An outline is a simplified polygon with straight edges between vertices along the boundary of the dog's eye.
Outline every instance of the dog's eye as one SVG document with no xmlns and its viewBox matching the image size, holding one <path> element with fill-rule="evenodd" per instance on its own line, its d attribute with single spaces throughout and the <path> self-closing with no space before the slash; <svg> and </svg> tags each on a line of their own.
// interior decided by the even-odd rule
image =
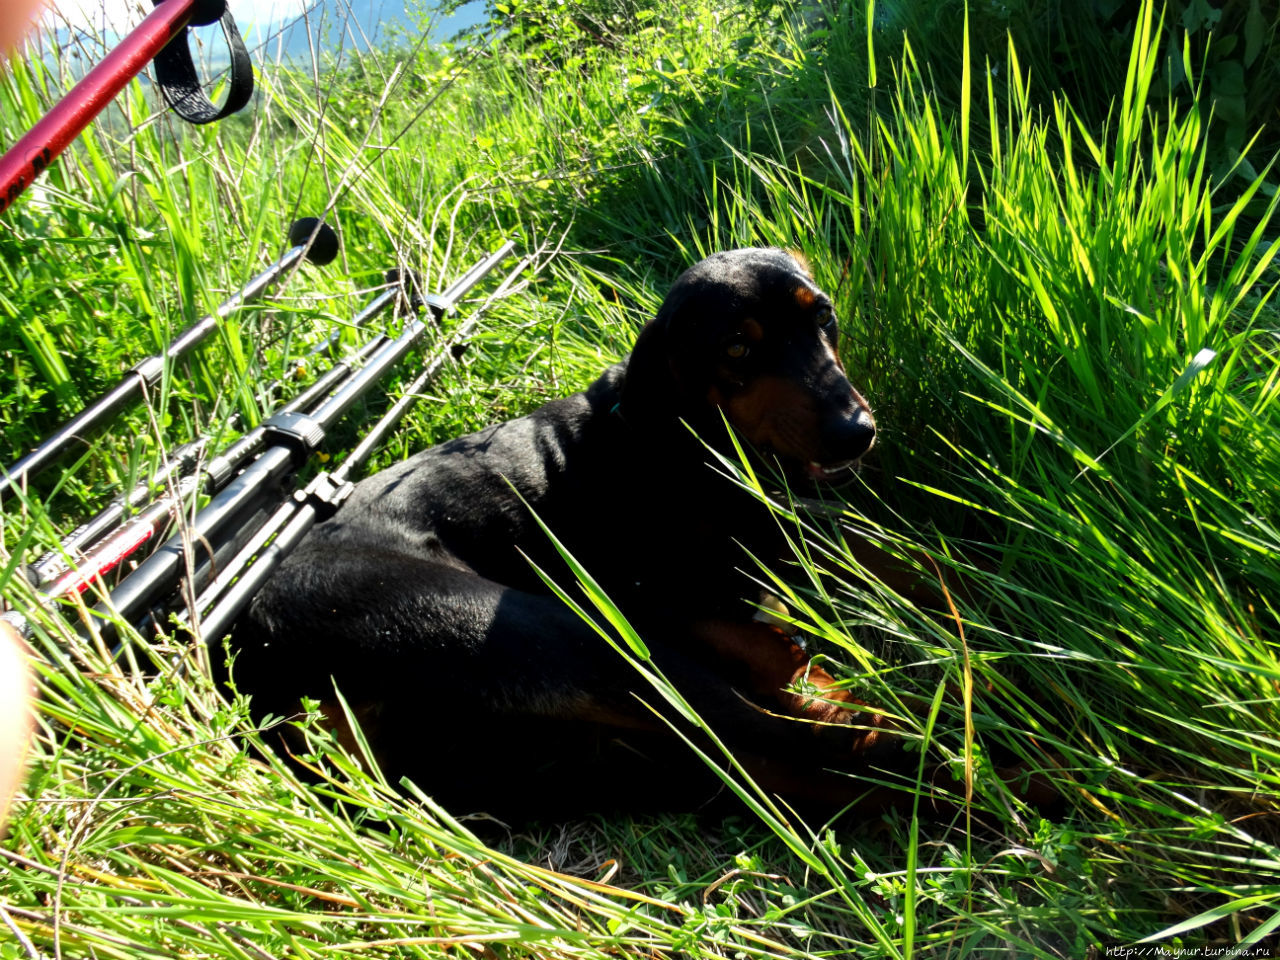
<svg viewBox="0 0 1280 960">
<path fill-rule="evenodd" d="M 828 332 L 832 332 L 836 329 L 837 323 L 837 319 L 833 311 L 829 308 L 823 308 L 817 315 L 816 319 L 822 329 Z"/>
<path fill-rule="evenodd" d="M 740 341 L 735 341 L 728 344 L 725 349 L 727 356 L 734 360 L 738 360 L 744 358 L 748 355 L 749 351 L 748 345 Z"/>
</svg>

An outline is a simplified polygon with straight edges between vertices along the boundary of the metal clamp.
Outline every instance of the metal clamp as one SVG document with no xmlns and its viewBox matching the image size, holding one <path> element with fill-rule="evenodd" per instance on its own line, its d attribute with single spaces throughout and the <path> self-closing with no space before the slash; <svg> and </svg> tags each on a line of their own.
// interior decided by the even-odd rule
<svg viewBox="0 0 1280 960">
<path fill-rule="evenodd" d="M 294 500 L 302 505 L 310 505 L 316 514 L 317 521 L 324 521 L 333 516 L 354 490 L 355 484 L 349 481 L 336 480 L 328 471 L 321 471 L 303 490 L 295 491 Z"/>
<path fill-rule="evenodd" d="M 301 466 L 312 452 L 316 450 L 325 437 L 324 427 L 319 421 L 308 415 L 296 412 L 280 412 L 265 420 L 263 425 L 266 443 L 283 445 L 289 449 L 296 466 Z"/>
</svg>

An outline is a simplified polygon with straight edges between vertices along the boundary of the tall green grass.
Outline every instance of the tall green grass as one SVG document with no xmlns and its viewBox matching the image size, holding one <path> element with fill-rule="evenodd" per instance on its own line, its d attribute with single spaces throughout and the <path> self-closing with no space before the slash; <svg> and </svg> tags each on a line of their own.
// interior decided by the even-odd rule
<svg viewBox="0 0 1280 960">
<path fill-rule="evenodd" d="M 705 242 L 801 243 L 817 235 L 848 258 L 824 263 L 855 321 L 852 361 L 881 405 L 883 474 L 871 474 L 835 529 L 800 515 L 810 547 L 844 570 L 836 588 L 812 574 L 810 589 L 790 594 L 802 621 L 846 651 L 873 703 L 927 702 L 947 680 L 976 698 L 945 698 L 935 743 L 939 756 L 962 764 L 1021 856 L 1028 895 L 1005 900 L 1035 911 L 1039 927 L 1105 942 L 1126 938 L 1133 915 L 1150 916 L 1148 935 L 1263 942 L 1277 925 L 1276 767 L 1276 491 L 1271 472 L 1280 421 L 1275 403 L 1275 198 L 1252 223 L 1239 217 L 1261 182 L 1223 204 L 1206 174 L 1205 117 L 1179 113 L 1149 97 L 1156 52 L 1149 8 L 1133 46 L 1127 82 L 1105 131 L 1088 130 L 1062 101 L 1048 119 L 1030 110 L 1025 77 L 1014 71 L 1004 92 L 988 77 L 987 157 L 966 158 L 969 116 L 944 119 L 907 51 L 890 114 L 867 137 L 832 95 L 842 128 L 825 174 L 743 156 L 723 233 Z M 877 539 L 930 580 L 945 569 L 960 624 L 938 623 L 891 594 L 854 560 L 846 539 Z M 1072 809 L 1055 824 L 1015 811 L 981 756 L 983 743 L 1017 752 L 1059 782 Z M 759 197 L 792 220 L 761 222 Z M 968 740 L 970 724 L 979 730 L 977 757 Z M 991 854 L 971 849 L 971 869 Z"/>
<path fill-rule="evenodd" d="M 154 109 L 136 87 L 119 106 L 132 125 L 99 125 L 1 225 L 6 460 L 277 253 L 288 218 L 330 208 L 346 239 L 341 263 L 293 279 L 281 296 L 240 316 L 190 370 L 174 369 L 163 395 L 4 517 L 11 561 L 44 545 L 177 441 L 262 415 L 252 388 L 345 321 L 386 268 L 404 257 L 438 285 L 501 234 L 560 247 L 524 290 L 494 306 L 464 359 L 433 387 L 383 460 L 577 389 L 623 352 L 679 267 L 716 248 L 766 242 L 803 250 L 841 309 L 846 366 L 876 408 L 881 438 L 856 487 L 818 502 L 794 490 L 777 504 L 797 557 L 759 572 L 857 695 L 903 719 L 924 768 L 950 764 L 958 813 L 937 823 L 918 777 L 904 782 L 904 809 L 881 820 L 807 824 L 747 783 L 727 755 L 708 754 L 744 799 L 740 817 L 597 820 L 512 834 L 386 786 L 313 729 L 306 757 L 320 784 L 303 785 L 252 729 L 245 704 L 220 698 L 198 667 L 206 653 L 181 633 L 108 652 L 76 637 L 8 578 L 0 586 L 34 618 L 43 700 L 30 780 L 0 853 L 0 916 L 13 937 L 0 956 L 556 956 L 1089 956 L 1118 943 L 1270 945 L 1280 918 L 1277 758 L 1278 433 L 1276 201 L 1253 189 L 1224 195 L 1209 172 L 1210 110 L 1178 110 L 1153 92 L 1159 29 L 1147 6 L 1106 128 L 1092 127 L 1061 97 L 1039 112 L 1014 49 L 1000 50 L 998 73 L 966 46 L 961 72 L 933 75 L 907 45 L 858 19 L 794 17 L 763 31 L 756 10 L 690 2 L 563 60 L 485 39 L 443 53 L 403 47 L 308 71 L 264 70 L 260 103 L 233 126 L 193 132 L 140 123 Z M 56 85 L 35 63 L 8 67 L 0 90 L 3 137 L 37 115 Z M 856 559 L 878 549 L 946 590 L 942 616 L 893 591 Z M 1051 779 L 1064 799 L 1056 810 L 1027 809 L 993 768 L 1009 754 Z M 773 484 L 724 463 L 764 498 Z M 639 688 L 682 703 L 659 675 Z M 563 584 L 574 602 L 609 601 Z M 882 67 L 869 86 L 868 40 Z"/>
</svg>

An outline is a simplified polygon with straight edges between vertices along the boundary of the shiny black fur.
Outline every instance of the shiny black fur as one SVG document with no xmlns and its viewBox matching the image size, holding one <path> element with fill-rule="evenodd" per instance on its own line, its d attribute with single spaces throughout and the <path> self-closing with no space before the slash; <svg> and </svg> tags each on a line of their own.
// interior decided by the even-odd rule
<svg viewBox="0 0 1280 960">
<path fill-rule="evenodd" d="M 709 622 L 722 638 L 739 629 L 746 644 L 760 631 L 748 552 L 763 558 L 781 557 L 783 544 L 769 512 L 712 468 L 704 441 L 729 452 L 726 416 L 761 459 L 780 465 L 798 484 L 840 478 L 870 448 L 875 433 L 870 411 L 836 360 L 836 326 L 829 301 L 791 254 L 752 248 L 713 255 L 682 274 L 624 363 L 609 367 L 586 391 L 549 403 L 527 416 L 438 445 L 363 481 L 335 517 L 315 528 L 258 596 L 234 635 L 235 679 L 262 711 L 293 713 L 302 695 L 332 701 L 335 680 L 359 716 L 389 774 L 407 774 L 457 812 L 559 815 L 592 808 L 697 805 L 717 790 L 716 781 L 640 699 L 673 716 L 659 696 L 594 630 L 546 588 L 533 563 L 583 597 L 532 513 L 536 513 L 630 618 L 664 672 L 769 788 L 809 797 L 854 798 L 857 781 L 822 772 L 831 766 L 851 769 L 866 740 L 780 717 L 749 665 L 700 640 Z"/>
</svg>

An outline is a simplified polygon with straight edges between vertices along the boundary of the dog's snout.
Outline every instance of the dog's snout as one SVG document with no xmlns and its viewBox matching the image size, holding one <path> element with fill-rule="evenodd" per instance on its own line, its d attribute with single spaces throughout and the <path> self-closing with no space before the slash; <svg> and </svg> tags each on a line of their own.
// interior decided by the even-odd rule
<svg viewBox="0 0 1280 960">
<path fill-rule="evenodd" d="M 876 433 L 875 421 L 870 411 L 864 406 L 859 405 L 853 415 L 835 419 L 828 427 L 824 445 L 830 450 L 832 459 L 845 460 L 857 460 L 868 452 L 874 444 Z"/>
</svg>

